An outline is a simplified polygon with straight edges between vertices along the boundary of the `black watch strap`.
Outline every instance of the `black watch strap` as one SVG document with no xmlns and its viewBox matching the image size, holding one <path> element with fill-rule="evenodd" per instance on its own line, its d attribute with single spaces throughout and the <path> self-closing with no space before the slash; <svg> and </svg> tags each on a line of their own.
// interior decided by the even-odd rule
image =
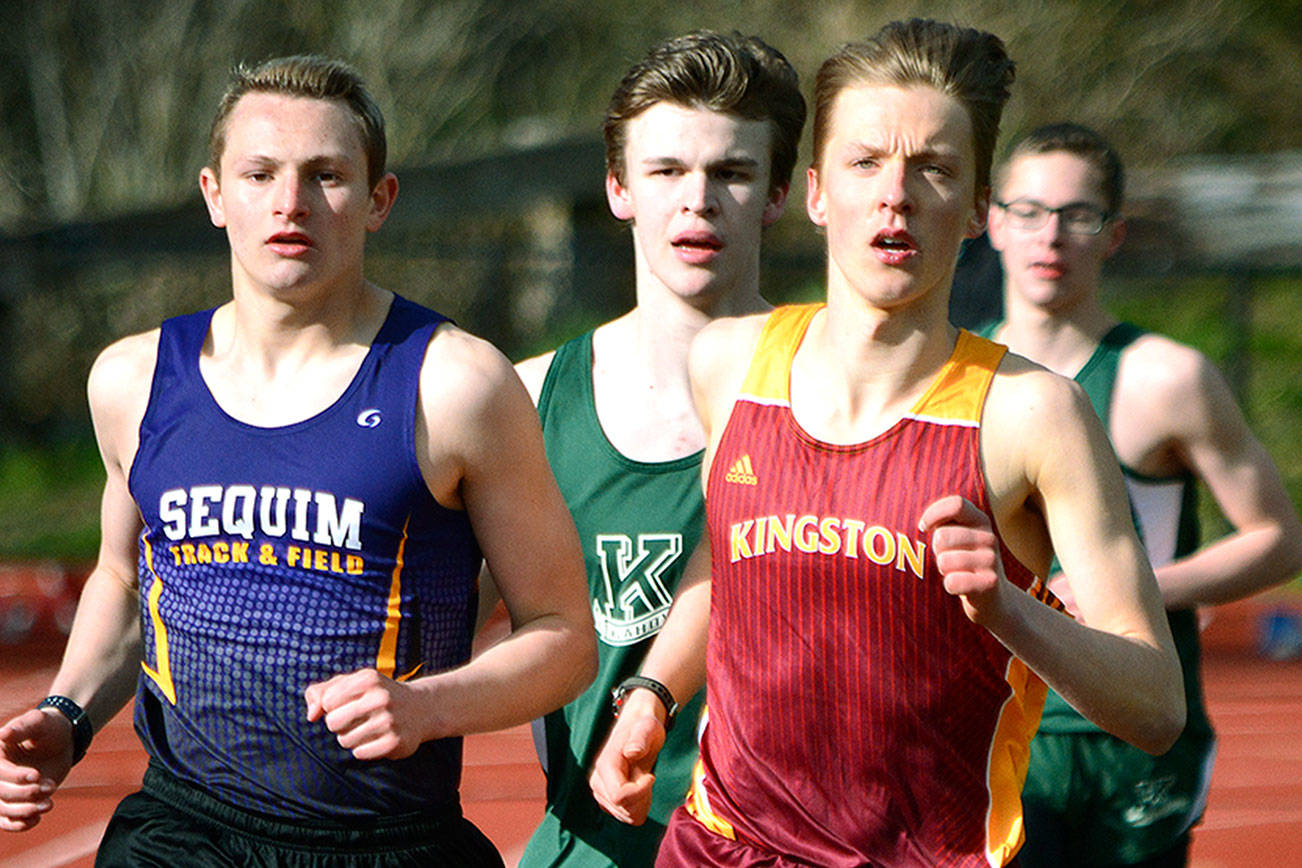
<svg viewBox="0 0 1302 868">
<path fill-rule="evenodd" d="M 90 719 L 82 707 L 70 698 L 60 695 L 49 695 L 37 704 L 37 708 L 52 708 L 58 711 L 71 723 L 73 730 L 73 752 L 72 763 L 77 763 L 85 754 L 91 743 L 94 733 Z"/>
<path fill-rule="evenodd" d="M 668 688 L 662 683 L 654 679 L 639 675 L 626 678 L 612 690 L 612 699 L 615 716 L 617 717 L 628 692 L 637 688 L 647 689 L 653 693 L 659 698 L 666 710 L 665 729 L 667 733 L 673 726 L 679 709 L 679 705 Z"/>
</svg>

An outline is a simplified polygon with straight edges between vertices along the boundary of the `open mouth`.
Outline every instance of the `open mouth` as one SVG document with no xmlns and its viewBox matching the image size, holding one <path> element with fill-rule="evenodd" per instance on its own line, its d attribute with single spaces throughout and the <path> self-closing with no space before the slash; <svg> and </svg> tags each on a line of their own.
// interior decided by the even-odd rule
<svg viewBox="0 0 1302 868">
<path fill-rule="evenodd" d="M 903 230 L 885 230 L 880 232 L 873 238 L 872 246 L 882 260 L 890 264 L 897 264 L 917 254 L 918 248 L 915 241 L 909 233 Z"/>
<path fill-rule="evenodd" d="M 1060 279 L 1065 275 L 1067 270 L 1063 264 L 1055 262 L 1034 262 L 1030 267 L 1033 274 L 1041 279 L 1052 280 Z"/>
<path fill-rule="evenodd" d="M 711 233 L 685 233 L 674 238 L 671 243 L 675 248 L 682 250 L 688 250 L 716 252 L 724 247 L 722 241 Z"/>
<path fill-rule="evenodd" d="M 283 255 L 294 255 L 304 252 L 313 246 L 312 240 L 307 236 L 301 233 L 288 232 L 272 235 L 265 244 Z"/>
<path fill-rule="evenodd" d="M 299 244 L 307 246 L 311 246 L 311 241 L 306 235 L 299 233 L 279 233 L 274 235 L 269 239 L 269 243 L 278 244 Z"/>
<path fill-rule="evenodd" d="M 671 239 L 671 245 L 679 259 L 686 263 L 694 265 L 704 265 L 712 262 L 725 245 L 720 238 L 708 232 L 690 232 L 681 234 Z"/>
</svg>

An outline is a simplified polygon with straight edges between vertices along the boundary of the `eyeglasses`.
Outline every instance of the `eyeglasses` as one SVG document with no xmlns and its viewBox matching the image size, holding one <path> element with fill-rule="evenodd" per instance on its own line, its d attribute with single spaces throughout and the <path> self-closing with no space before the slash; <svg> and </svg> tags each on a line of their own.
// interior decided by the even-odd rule
<svg viewBox="0 0 1302 868">
<path fill-rule="evenodd" d="M 1013 226 L 1023 231 L 1036 231 L 1045 225 L 1050 215 L 1059 214 L 1059 225 L 1069 233 L 1079 235 L 1098 235 L 1112 217 L 1110 213 L 1093 205 L 1075 203 L 1056 208 L 1052 208 L 1034 200 L 1018 200 L 1011 202 L 994 203 L 1007 214 Z"/>
</svg>

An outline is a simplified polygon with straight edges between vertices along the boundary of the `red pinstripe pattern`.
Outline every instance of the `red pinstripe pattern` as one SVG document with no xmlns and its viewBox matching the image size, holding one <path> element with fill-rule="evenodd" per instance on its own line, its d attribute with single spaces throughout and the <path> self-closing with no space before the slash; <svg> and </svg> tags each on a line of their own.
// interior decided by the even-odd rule
<svg viewBox="0 0 1302 868">
<path fill-rule="evenodd" d="M 745 841 L 819 865 L 986 865 L 986 815 L 990 800 L 986 774 L 998 716 L 1011 691 L 1005 677 L 1009 654 L 989 633 L 966 620 L 958 600 L 946 594 L 928 548 L 923 550 L 921 578 L 899 554 L 899 535 L 927 547 L 915 526 L 924 506 L 943 494 L 958 493 L 989 511 L 978 452 L 979 429 L 905 419 L 874 441 L 847 448 L 823 444 L 803 434 L 785 406 L 768 406 L 738 401 L 713 461 L 706 498 L 714 567 L 708 667 L 709 722 L 703 741 L 704 782 L 711 806 Z M 828 519 L 817 541 L 836 553 L 808 552 L 774 541 L 772 553 L 750 524 L 750 545 L 738 545 L 733 529 L 759 517 L 790 515 Z M 757 485 L 724 481 L 728 468 L 748 454 Z M 1005 553 L 1006 572 L 1022 588 L 1034 579 Z M 887 564 L 869 559 L 869 545 L 880 557 L 892 546 L 898 554 Z"/>
</svg>

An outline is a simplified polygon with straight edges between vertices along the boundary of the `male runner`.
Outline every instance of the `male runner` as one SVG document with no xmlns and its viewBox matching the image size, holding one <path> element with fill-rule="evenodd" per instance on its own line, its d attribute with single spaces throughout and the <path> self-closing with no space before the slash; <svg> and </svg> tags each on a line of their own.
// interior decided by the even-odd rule
<svg viewBox="0 0 1302 868">
<path fill-rule="evenodd" d="M 1188 725 L 1172 750 L 1153 758 L 1095 727 L 1053 693 L 1047 701 L 1023 797 L 1027 818 L 1027 844 L 1020 857 L 1024 866 L 1181 866 L 1187 863 L 1191 829 L 1204 809 L 1214 745 L 1213 732 L 1202 702 L 1196 605 L 1232 601 L 1293 577 L 1302 567 L 1302 529 L 1273 461 L 1250 432 L 1220 372 L 1198 351 L 1117 320 L 1100 303 L 1100 274 L 1104 262 L 1123 242 L 1123 167 L 1114 149 L 1092 129 L 1068 123 L 1040 127 L 1021 139 L 998 174 L 998 197 L 988 233 L 1003 262 L 1006 319 L 985 329 L 990 336 L 1056 372 L 1074 378 L 1088 394 L 1118 453 L 1140 533 L 1157 577 L 1184 672 Z M 1200 550 L 1195 500 L 1197 480 L 1203 480 L 1235 531 Z M 1070 607 L 1071 586 L 1060 574 L 1049 585 Z"/>
<path fill-rule="evenodd" d="M 980 866 L 1009 864 L 1021 841 L 1020 793 L 1026 753 L 1043 698 L 1042 676 L 1100 724 L 1149 751 L 1165 751 L 1184 724 L 1178 664 L 1149 569 L 1125 514 L 1123 484 L 1087 401 L 1071 383 L 948 324 L 948 294 L 960 241 L 981 231 L 986 214 L 990 157 L 1014 68 L 996 36 L 933 21 L 897 22 L 831 57 L 818 72 L 807 211 L 827 233 L 828 302 L 711 324 L 691 348 L 690 374 L 709 439 L 705 461 L 708 546 L 694 562 L 642 670 L 676 698 L 707 680 L 709 705 L 692 792 L 671 820 L 657 862 L 664 865 Z M 648 797 L 650 762 L 666 711 L 651 691 L 635 691 L 626 701 L 591 776 L 595 795 L 620 820 L 639 822 Z M 1076 592 L 1085 624 L 1036 599 L 1055 548 L 1072 574 L 1091 576 Z"/>
<path fill-rule="evenodd" d="M 618 822 L 597 807 L 587 783 L 587 770 L 611 723 L 611 690 L 633 675 L 664 620 L 687 558 L 699 540 L 704 518 L 699 477 L 705 437 L 694 411 L 687 375 L 687 350 L 695 333 L 714 317 L 768 309 L 759 292 L 760 231 L 782 214 L 806 110 L 795 73 L 780 54 L 756 38 L 700 32 L 662 42 L 626 74 L 613 96 L 605 118 L 608 199 L 614 215 L 630 223 L 635 253 L 636 308 L 551 352 L 522 362 L 517 369 L 539 406 L 549 460 L 581 533 L 600 656 L 599 676 L 583 695 L 544 720 L 548 807 L 520 865 L 650 866 L 669 816 L 686 794 L 696 749 L 700 694 L 683 703 L 680 724 L 669 732 L 655 771 L 659 781 L 647 824 L 636 828 Z"/>
<path fill-rule="evenodd" d="M 237 70 L 212 126 L 210 163 L 199 176 L 210 218 L 230 239 L 233 300 L 212 311 L 170 319 L 158 330 L 120 340 L 99 356 L 88 381 L 91 409 L 108 476 L 102 507 L 103 538 L 50 699 L 0 728 L 0 827 L 18 831 L 36 824 L 92 734 L 136 692 L 135 725 L 151 757 L 143 789 L 120 804 L 100 846 L 101 865 L 501 865 L 492 844 L 460 815 L 461 734 L 519 724 L 559 706 L 585 687 L 595 663 L 575 532 L 545 461 L 536 415 L 508 362 L 491 346 L 363 278 L 364 238 L 386 221 L 398 184 L 386 171 L 383 118 L 352 69 L 318 57 L 293 57 Z M 508 639 L 467 665 L 481 552 L 493 569 L 515 628 Z"/>
</svg>

